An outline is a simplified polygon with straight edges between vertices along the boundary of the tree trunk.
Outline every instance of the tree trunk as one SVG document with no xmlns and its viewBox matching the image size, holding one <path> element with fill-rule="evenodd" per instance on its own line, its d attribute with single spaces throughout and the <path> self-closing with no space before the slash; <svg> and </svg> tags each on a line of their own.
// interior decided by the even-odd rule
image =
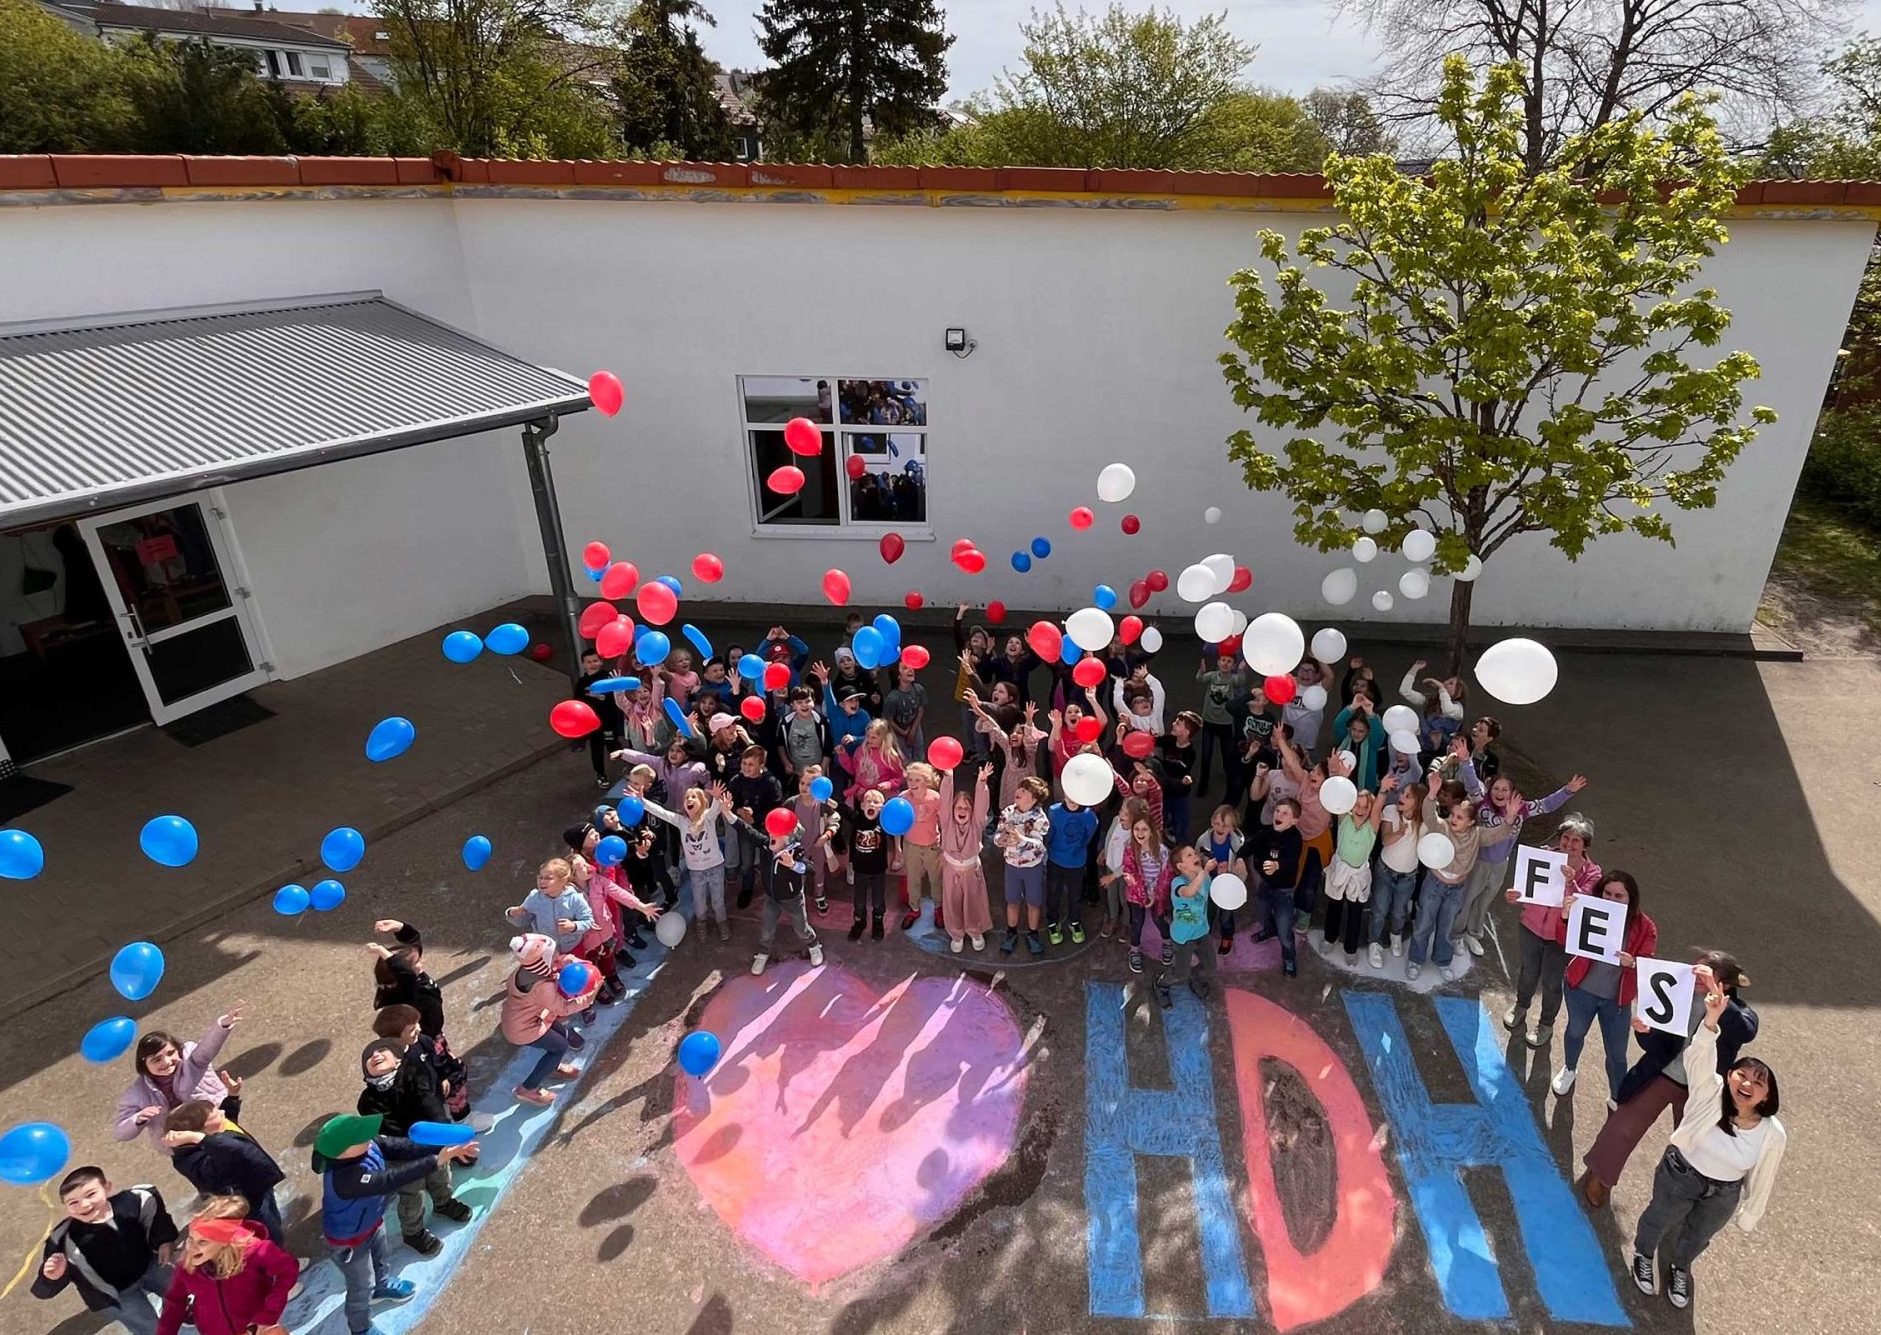
<svg viewBox="0 0 1881 1335">
<path fill-rule="evenodd" d="M 1471 624 L 1471 612 L 1474 582 L 1453 579 L 1447 643 L 1447 662 L 1449 675 L 1460 675 L 1464 667 Z"/>
</svg>

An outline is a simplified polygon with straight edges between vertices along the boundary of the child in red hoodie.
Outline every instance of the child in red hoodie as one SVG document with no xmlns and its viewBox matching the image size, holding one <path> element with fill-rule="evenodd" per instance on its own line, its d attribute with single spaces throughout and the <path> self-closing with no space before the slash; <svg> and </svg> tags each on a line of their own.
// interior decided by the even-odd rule
<svg viewBox="0 0 1881 1335">
<path fill-rule="evenodd" d="M 192 1319 L 199 1335 L 244 1335 L 281 1330 L 280 1320 L 298 1276 L 299 1262 L 269 1239 L 261 1226 L 246 1219 L 247 1203 L 238 1197 L 213 1197 L 184 1234 L 180 1258 L 157 1325 L 158 1335 L 178 1335 L 186 1315 Z"/>
</svg>

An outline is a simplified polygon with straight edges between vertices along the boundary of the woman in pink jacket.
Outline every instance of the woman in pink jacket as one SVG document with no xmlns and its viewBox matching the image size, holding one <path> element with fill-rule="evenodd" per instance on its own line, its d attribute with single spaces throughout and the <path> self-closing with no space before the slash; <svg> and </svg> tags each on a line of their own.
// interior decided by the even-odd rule
<svg viewBox="0 0 1881 1335">
<path fill-rule="evenodd" d="M 510 946 L 520 965 L 506 986 L 499 1023 L 503 1035 L 517 1047 L 535 1047 L 541 1054 L 531 1071 L 513 1092 L 518 1099 L 543 1107 L 554 1102 L 554 1094 L 541 1088 L 552 1074 L 569 1079 L 580 1073 L 579 1065 L 561 1060 L 564 1054 L 584 1044 L 568 1020 L 594 1003 L 595 987 L 575 997 L 563 996 L 556 980 L 561 969 L 576 958 L 572 955 L 556 955 L 552 938 L 534 932 L 513 939 Z"/>
<path fill-rule="evenodd" d="M 231 1011 L 219 1017 L 196 1043 L 184 1042 L 166 1032 L 154 1029 L 139 1040 L 134 1055 L 137 1075 L 119 1099 L 114 1119 L 113 1135 L 117 1141 L 133 1141 L 141 1132 L 166 1159 L 173 1152 L 163 1144 L 165 1115 L 184 1102 L 200 1100 L 219 1106 L 230 1121 L 240 1121 L 242 1081 L 223 1070 L 219 1076 L 213 1065 L 232 1029 L 241 1021 L 244 1002 L 238 1001 Z"/>
</svg>

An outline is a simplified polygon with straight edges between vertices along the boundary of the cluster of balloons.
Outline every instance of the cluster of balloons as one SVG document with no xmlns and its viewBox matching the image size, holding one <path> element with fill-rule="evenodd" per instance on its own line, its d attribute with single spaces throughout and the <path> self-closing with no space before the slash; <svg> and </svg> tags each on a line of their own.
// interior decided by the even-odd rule
<svg viewBox="0 0 1881 1335">
<path fill-rule="evenodd" d="M 1431 586 L 1430 572 L 1423 568 L 1436 554 L 1437 536 L 1429 530 L 1413 525 L 1402 540 L 1399 551 L 1412 566 L 1398 578 L 1398 595 L 1410 600 L 1420 600 L 1429 594 Z M 1392 524 L 1384 511 L 1376 508 L 1365 511 L 1360 521 L 1361 535 L 1352 542 L 1351 553 L 1355 563 L 1366 564 L 1376 559 L 1381 550 L 1377 535 L 1383 534 Z M 1356 571 L 1350 567 L 1340 567 L 1328 573 L 1322 580 L 1322 597 L 1331 605 L 1340 606 L 1349 603 L 1357 595 L 1359 582 Z M 1482 561 L 1474 554 L 1470 554 L 1464 568 L 1452 576 L 1463 583 L 1475 580 L 1482 571 Z M 1380 612 L 1392 610 L 1396 599 L 1389 589 L 1378 589 L 1372 596 L 1372 606 Z"/>
<path fill-rule="evenodd" d="M 1237 565 L 1229 553 L 1216 553 L 1184 569 L 1177 578 L 1176 587 L 1178 596 L 1187 602 L 1201 603 L 1225 593 L 1240 592 L 1251 586 L 1252 572 L 1246 567 Z"/>
</svg>

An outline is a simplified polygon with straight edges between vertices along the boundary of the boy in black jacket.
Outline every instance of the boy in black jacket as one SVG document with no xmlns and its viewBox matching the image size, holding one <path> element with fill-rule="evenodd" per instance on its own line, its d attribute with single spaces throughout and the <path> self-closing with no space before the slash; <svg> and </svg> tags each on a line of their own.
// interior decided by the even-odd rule
<svg viewBox="0 0 1881 1335">
<path fill-rule="evenodd" d="M 764 832 L 766 814 L 783 803 L 782 789 L 775 776 L 765 770 L 766 753 L 763 747 L 753 744 L 745 748 L 740 757 L 739 772 L 731 777 L 727 785 L 732 797 L 734 813 L 750 830 Z M 766 878 L 766 856 L 760 852 L 756 857 L 741 859 L 736 905 L 740 910 L 749 906 L 758 880 Z"/>
<path fill-rule="evenodd" d="M 589 705 L 601 722 L 601 726 L 588 736 L 588 749 L 598 788 L 607 789 L 610 785 L 606 765 L 607 757 L 620 746 L 625 733 L 624 719 L 614 693 L 590 694 L 590 687 L 596 682 L 607 678 L 621 676 L 620 672 L 607 670 L 599 653 L 590 648 L 583 653 L 581 661 L 582 673 L 574 683 L 574 698 Z"/>
<path fill-rule="evenodd" d="M 416 1122 L 450 1122 L 445 1094 L 425 1038 L 418 1031 L 417 1017 L 410 1007 L 394 1006 L 382 1009 L 375 1018 L 374 1030 L 380 1037 L 364 1049 L 361 1060 L 365 1084 L 356 1106 L 362 1115 L 381 1114 L 385 1133 L 405 1137 Z M 428 1196 L 437 1215 L 461 1223 L 471 1218 L 471 1208 L 454 1197 L 449 1165 L 442 1162 L 421 1181 L 406 1182 L 397 1192 L 397 1209 L 403 1242 L 421 1255 L 434 1255 L 442 1242 L 426 1228 L 425 1200 Z"/>
<path fill-rule="evenodd" d="M 174 1147 L 172 1162 L 185 1179 L 206 1196 L 240 1196 L 248 1203 L 248 1217 L 261 1224 L 274 1244 L 286 1246 L 283 1222 L 272 1189 L 286 1178 L 284 1172 L 270 1155 L 242 1129 L 229 1122 L 220 1108 L 204 1100 L 190 1100 L 173 1109 L 165 1119 L 166 1142 Z"/>
<path fill-rule="evenodd" d="M 121 1324 L 132 1335 L 153 1335 L 157 1328 L 157 1314 L 149 1299 L 162 1300 L 171 1282 L 170 1258 L 179 1233 L 154 1186 L 135 1186 L 116 1193 L 101 1168 L 87 1166 L 73 1170 L 60 1182 L 59 1193 L 67 1217 L 54 1226 L 45 1242 L 43 1256 L 31 1289 L 35 1298 L 52 1299 L 68 1285 L 75 1285 L 87 1308 Z"/>
<path fill-rule="evenodd" d="M 1299 877 L 1303 843 L 1297 824 L 1300 806 L 1294 798 L 1284 798 L 1276 803 L 1272 830 L 1261 829 L 1249 836 L 1242 849 L 1247 865 L 1258 874 L 1259 919 L 1262 924 L 1254 939 L 1263 941 L 1270 932 L 1280 937 L 1284 974 L 1290 978 L 1297 974 L 1295 931 L 1295 887 Z"/>
<path fill-rule="evenodd" d="M 779 916 L 788 916 L 800 942 L 805 946 L 812 966 L 821 966 L 823 959 L 822 948 L 808 922 L 804 894 L 806 863 L 800 838 L 794 829 L 789 834 L 768 836 L 768 848 L 758 872 L 764 883 L 765 897 L 762 908 L 760 943 L 751 968 L 752 975 L 762 975 L 767 965 L 773 948 Z"/>
</svg>

